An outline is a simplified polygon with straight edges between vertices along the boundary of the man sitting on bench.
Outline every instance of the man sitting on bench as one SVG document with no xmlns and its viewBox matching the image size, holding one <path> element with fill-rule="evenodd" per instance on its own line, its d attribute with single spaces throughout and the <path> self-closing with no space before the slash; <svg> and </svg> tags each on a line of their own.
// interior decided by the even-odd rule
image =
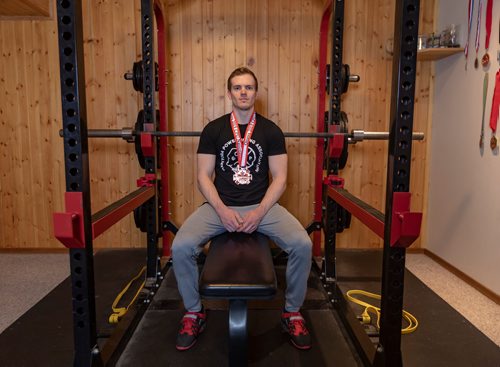
<svg viewBox="0 0 500 367">
<path fill-rule="evenodd" d="M 173 268 L 184 305 L 187 311 L 182 319 L 176 345 L 177 350 L 187 350 L 195 344 L 198 336 L 205 328 L 206 314 L 201 303 L 198 287 L 199 276 L 196 260 L 204 245 L 213 237 L 226 231 L 250 233 L 257 231 L 268 236 L 288 254 L 286 277 L 287 286 L 285 296 L 286 300 L 281 319 L 283 327 L 289 334 L 293 345 L 300 349 L 309 349 L 311 345 L 310 336 L 299 310 L 305 298 L 308 278 L 311 266 L 311 240 L 299 221 L 277 202 L 286 188 L 287 168 L 287 156 L 284 136 L 278 125 L 253 111 L 258 88 L 258 81 L 250 69 L 241 67 L 232 72 L 227 81 L 227 95 L 232 102 L 232 112 L 212 121 L 205 126 L 201 135 L 197 152 L 198 169 L 197 167 L 198 186 L 207 201 L 191 214 L 178 231 L 172 245 Z M 269 171 L 273 179 L 270 184 Z"/>
</svg>

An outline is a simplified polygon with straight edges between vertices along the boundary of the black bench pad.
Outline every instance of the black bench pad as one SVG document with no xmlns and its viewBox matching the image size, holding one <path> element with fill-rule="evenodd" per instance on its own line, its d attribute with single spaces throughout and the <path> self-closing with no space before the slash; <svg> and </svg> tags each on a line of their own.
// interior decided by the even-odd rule
<svg viewBox="0 0 500 367">
<path fill-rule="evenodd" d="M 246 299 L 259 298 L 270 299 L 275 295 L 277 288 L 276 277 L 269 245 L 269 238 L 261 233 L 248 234 L 234 232 L 236 233 L 224 233 L 214 238 L 211 242 L 210 247 L 200 279 L 200 294 L 207 298 Z"/>
</svg>

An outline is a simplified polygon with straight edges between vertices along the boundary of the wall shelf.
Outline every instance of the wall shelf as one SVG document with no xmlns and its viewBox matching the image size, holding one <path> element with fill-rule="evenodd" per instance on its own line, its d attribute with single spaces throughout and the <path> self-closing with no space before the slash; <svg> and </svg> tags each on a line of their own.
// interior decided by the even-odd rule
<svg viewBox="0 0 500 367">
<path fill-rule="evenodd" d="M 464 48 L 429 48 L 427 49 L 422 49 L 418 51 L 417 56 L 417 60 L 422 61 L 429 61 L 438 60 L 455 54 L 464 52 Z"/>
</svg>

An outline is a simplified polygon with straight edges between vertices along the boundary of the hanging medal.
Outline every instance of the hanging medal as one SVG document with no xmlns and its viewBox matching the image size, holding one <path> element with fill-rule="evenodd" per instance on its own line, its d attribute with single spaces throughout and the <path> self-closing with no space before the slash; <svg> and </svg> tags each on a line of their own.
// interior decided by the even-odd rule
<svg viewBox="0 0 500 367">
<path fill-rule="evenodd" d="M 492 22 L 492 14 L 493 0 L 488 0 L 486 8 L 486 13 L 485 30 L 486 34 L 485 41 L 485 53 L 482 58 L 481 62 L 483 67 L 487 67 L 489 65 L 490 59 L 488 52 L 491 32 Z"/>
<path fill-rule="evenodd" d="M 232 112 L 230 117 L 231 125 L 236 146 L 238 164 L 236 169 L 233 169 L 233 181 L 238 185 L 249 185 L 252 179 L 252 175 L 247 167 L 250 140 L 256 124 L 256 117 L 254 112 L 246 128 L 243 141 L 241 137 L 238 122 L 234 112 Z"/>
<path fill-rule="evenodd" d="M 480 43 L 481 20 L 482 8 L 483 0 L 479 0 L 479 7 L 477 15 L 477 21 L 476 34 L 475 45 L 476 57 L 474 63 L 474 68 L 476 69 L 479 67 L 478 54 Z"/>
<path fill-rule="evenodd" d="M 483 81 L 483 101 L 482 120 L 480 137 L 479 146 L 482 149 L 484 146 L 484 125 L 485 111 L 487 95 L 489 74 L 485 73 Z"/>
<path fill-rule="evenodd" d="M 490 147 L 493 151 L 497 147 L 498 143 L 496 135 L 495 136 L 496 131 L 499 114 L 500 104 L 500 69 L 496 74 L 495 86 L 494 91 L 490 117 L 490 127 L 492 131 L 492 136 L 490 140 Z"/>
</svg>

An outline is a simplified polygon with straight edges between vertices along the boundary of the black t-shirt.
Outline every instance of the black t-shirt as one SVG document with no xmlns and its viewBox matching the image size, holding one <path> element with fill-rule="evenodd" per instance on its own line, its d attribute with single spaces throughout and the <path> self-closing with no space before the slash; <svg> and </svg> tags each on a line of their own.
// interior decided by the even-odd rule
<svg viewBox="0 0 500 367">
<path fill-rule="evenodd" d="M 197 153 L 216 155 L 215 176 L 214 184 L 224 204 L 230 206 L 246 206 L 260 203 L 266 192 L 269 185 L 269 171 L 268 156 L 286 154 L 285 138 L 280 128 L 273 122 L 256 113 L 256 124 L 251 139 L 248 151 L 249 152 L 247 166 L 252 176 L 250 184 L 236 184 L 233 180 L 233 176 L 238 164 L 235 141 L 231 127 L 230 113 L 208 123 L 203 130 L 200 138 Z M 239 125 L 241 135 L 243 140 L 247 125 Z"/>
</svg>

